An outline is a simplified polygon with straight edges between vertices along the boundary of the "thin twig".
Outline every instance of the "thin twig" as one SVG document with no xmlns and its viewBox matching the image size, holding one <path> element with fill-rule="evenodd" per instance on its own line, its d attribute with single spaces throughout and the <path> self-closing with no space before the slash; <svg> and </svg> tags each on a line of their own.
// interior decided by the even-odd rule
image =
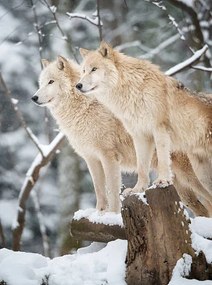
<svg viewBox="0 0 212 285">
<path fill-rule="evenodd" d="M 96 0 L 97 12 L 98 26 L 99 34 L 99 38 L 100 42 L 101 42 L 103 38 L 102 35 L 102 27 L 100 13 L 100 2 L 99 4 L 100 0 Z"/>
<path fill-rule="evenodd" d="M 1 86 L 4 93 L 9 99 L 14 111 L 22 126 L 25 130 L 28 136 L 31 140 L 33 143 L 37 148 L 42 156 L 44 156 L 43 153 L 43 152 L 36 137 L 31 130 L 27 125 L 24 119 L 22 114 L 19 110 L 16 103 L 14 103 L 12 98 L 11 93 L 6 84 L 2 76 L 1 71 L 0 74 L 0 86 Z"/>
</svg>

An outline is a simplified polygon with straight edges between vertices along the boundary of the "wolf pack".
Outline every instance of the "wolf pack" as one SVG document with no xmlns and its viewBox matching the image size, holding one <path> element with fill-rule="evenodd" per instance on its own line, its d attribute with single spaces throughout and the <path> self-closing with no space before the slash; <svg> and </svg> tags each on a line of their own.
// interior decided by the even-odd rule
<svg viewBox="0 0 212 285">
<path fill-rule="evenodd" d="M 121 206 L 120 200 L 121 178 L 121 172 L 137 172 L 137 182 L 134 188 L 126 188 L 122 194 L 126 196 L 131 194 L 145 191 L 148 187 L 166 187 L 173 183 L 183 203 L 195 214 L 208 217 L 212 216 L 212 95 L 194 92 L 185 87 L 182 83 L 172 77 L 166 75 L 155 65 L 149 61 L 131 57 L 121 53 L 103 41 L 97 50 L 79 49 L 83 59 L 81 66 L 72 60 L 60 56 L 54 61 L 42 60 L 43 68 L 39 80 L 39 89 L 31 99 L 39 106 L 47 106 L 60 128 L 76 152 L 85 160 L 92 178 L 96 196 L 96 209 L 103 212 L 108 211 L 119 213 Z M 150 186 L 149 174 L 152 169 L 156 169 L 157 177 Z"/>
</svg>

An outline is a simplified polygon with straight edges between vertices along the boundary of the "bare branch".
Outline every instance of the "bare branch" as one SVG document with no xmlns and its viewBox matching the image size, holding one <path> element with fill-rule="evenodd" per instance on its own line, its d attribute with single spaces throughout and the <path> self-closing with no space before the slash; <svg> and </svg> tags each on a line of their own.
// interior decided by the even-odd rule
<svg viewBox="0 0 212 285">
<path fill-rule="evenodd" d="M 99 34 L 99 38 L 101 42 L 103 38 L 102 35 L 102 24 L 100 14 L 100 5 L 99 0 L 96 0 L 97 12 L 98 26 Z"/>
<path fill-rule="evenodd" d="M 189 67 L 194 63 L 200 59 L 203 54 L 207 51 L 208 47 L 206 44 L 203 48 L 195 52 L 193 56 L 192 56 L 188 59 L 183 62 L 178 64 L 166 71 L 166 75 L 173 75 Z"/>
<path fill-rule="evenodd" d="M 36 137 L 31 130 L 27 125 L 24 119 L 22 114 L 19 110 L 17 106 L 17 105 L 16 101 L 12 99 L 11 93 L 6 84 L 3 78 L 1 72 L 0 74 L 0 86 L 1 86 L 4 93 L 9 99 L 12 106 L 16 115 L 20 122 L 22 126 L 25 130 L 28 136 L 31 140 L 33 143 L 37 148 L 42 156 L 43 156 L 43 153 L 38 141 Z"/>
<path fill-rule="evenodd" d="M 42 70 L 42 41 L 43 35 L 42 37 L 42 32 L 38 23 L 38 15 L 37 17 L 36 7 L 34 3 L 33 4 L 33 0 L 30 0 L 30 1 L 32 8 L 34 19 L 34 25 L 37 35 L 39 45 L 39 49 L 40 65 Z"/>
<path fill-rule="evenodd" d="M 37 155 L 31 165 L 31 166 L 26 175 L 26 177 L 20 192 L 18 201 L 18 205 L 17 216 L 15 221 L 13 225 L 13 247 L 12 245 L 14 251 L 20 250 L 20 244 L 22 233 L 24 228 L 25 222 L 26 203 L 30 194 L 31 191 L 39 177 L 40 171 L 43 167 L 47 165 L 53 158 L 56 152 L 61 146 L 64 140 L 64 135 L 60 133 L 59 133 L 51 143 L 45 151 L 43 157 L 39 154 Z"/>
</svg>

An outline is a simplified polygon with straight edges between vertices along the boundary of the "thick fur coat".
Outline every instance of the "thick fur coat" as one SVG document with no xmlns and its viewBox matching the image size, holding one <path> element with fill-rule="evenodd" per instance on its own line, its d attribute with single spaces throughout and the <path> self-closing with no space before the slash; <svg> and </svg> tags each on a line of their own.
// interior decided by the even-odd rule
<svg viewBox="0 0 212 285">
<path fill-rule="evenodd" d="M 127 132 L 120 121 L 106 108 L 95 99 L 82 95 L 75 87 L 80 77 L 80 67 L 72 61 L 69 61 L 62 57 L 58 57 L 57 61 L 50 63 L 47 60 L 43 61 L 44 69 L 41 73 L 39 81 L 40 87 L 32 99 L 40 106 L 47 106 L 56 120 L 61 130 L 67 137 L 70 143 L 79 155 L 85 159 L 92 177 L 96 194 L 97 202 L 96 206 L 98 210 L 120 211 L 120 201 L 119 196 L 121 180 L 121 171 L 132 171 L 136 170 L 136 156 L 132 138 Z M 193 171 L 188 159 L 184 154 L 173 154 L 175 179 L 178 191 L 184 202 L 187 205 L 198 215 L 208 215 L 212 214 L 211 205 L 207 202 L 208 194 L 204 188 L 200 189 L 198 180 Z M 186 179 L 181 179 L 181 169 L 186 169 L 188 175 Z M 152 164 L 155 168 L 157 165 L 157 159 L 155 155 Z M 201 197 L 202 203 L 199 202 L 198 197 Z M 191 182 L 187 181 L 188 176 Z"/>
<path fill-rule="evenodd" d="M 148 176 L 150 164 L 155 147 L 157 152 L 158 162 L 158 177 L 154 184 L 159 185 L 166 185 L 172 183 L 172 175 L 171 168 L 170 151 L 182 151 L 188 155 L 192 165 L 202 184 L 208 191 L 212 191 L 212 110 L 211 95 L 198 97 L 177 81 L 161 72 L 158 67 L 145 60 L 141 60 L 127 56 L 111 48 L 108 44 L 103 42 L 98 50 L 92 52 L 81 48 L 81 53 L 84 58 L 82 65 L 82 72 L 81 79 L 77 85 L 77 88 L 86 95 L 93 95 L 102 103 L 112 111 L 122 122 L 133 139 L 136 151 L 137 159 L 138 182 L 133 190 L 137 192 L 145 190 L 149 183 Z"/>
</svg>

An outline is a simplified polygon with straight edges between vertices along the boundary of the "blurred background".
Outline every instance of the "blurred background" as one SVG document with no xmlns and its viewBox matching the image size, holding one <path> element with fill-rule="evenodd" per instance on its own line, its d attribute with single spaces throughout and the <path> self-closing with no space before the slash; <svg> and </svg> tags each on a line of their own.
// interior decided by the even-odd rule
<svg viewBox="0 0 212 285">
<path fill-rule="evenodd" d="M 11 249 L 12 243 L 12 227 L 16 215 L 19 195 L 27 172 L 38 151 L 35 145 L 29 138 L 13 107 L 19 109 L 27 125 L 33 132 L 42 144 L 48 144 L 58 134 L 58 129 L 47 110 L 35 106 L 30 99 L 38 87 L 38 77 L 41 70 L 41 58 L 54 60 L 58 54 L 80 61 L 79 48 L 97 49 L 101 38 L 103 38 L 121 51 L 129 55 L 147 59 L 158 65 L 164 71 L 190 57 L 197 50 L 206 44 L 210 47 L 198 65 L 206 67 L 207 71 L 198 70 L 194 68 L 188 68 L 175 76 L 187 86 L 197 91 L 211 92 L 211 74 L 210 70 L 212 62 L 211 54 L 212 38 L 212 0 L 166 0 L 162 1 L 128 0 L 96 0 L 15 0 L 11 1 L 1 0 L 0 5 L 0 71 L 10 95 L 6 91 L 1 81 L 0 88 L 0 245 Z M 22 238 L 22 250 L 41 253 L 52 257 L 67 253 L 82 245 L 70 238 L 69 229 L 69 224 L 73 215 L 76 210 L 95 206 L 95 197 L 90 176 L 83 160 L 76 154 L 66 141 L 61 150 L 49 164 L 43 168 L 27 202 L 26 222 Z M 124 185 L 130 185 L 136 179 L 129 175 L 124 175 Z M 42 240 L 46 238 L 47 248 Z"/>
</svg>

